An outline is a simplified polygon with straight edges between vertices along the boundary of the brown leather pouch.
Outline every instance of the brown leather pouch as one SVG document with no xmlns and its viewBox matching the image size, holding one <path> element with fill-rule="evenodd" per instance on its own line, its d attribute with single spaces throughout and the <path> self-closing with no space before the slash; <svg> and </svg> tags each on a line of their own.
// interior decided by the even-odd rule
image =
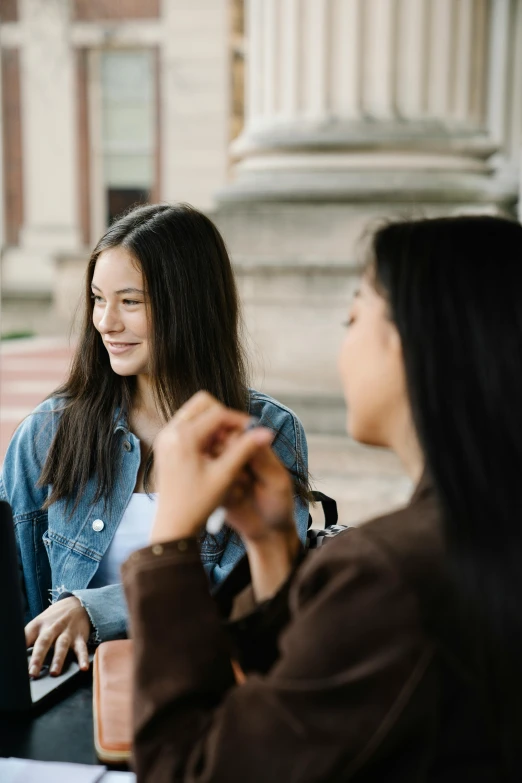
<svg viewBox="0 0 522 783">
<path fill-rule="evenodd" d="M 99 759 L 107 764 L 117 764 L 130 760 L 132 741 L 132 695 L 133 673 L 133 645 L 131 640 L 115 640 L 100 644 L 96 651 L 93 664 L 93 707 L 95 748 Z M 236 661 L 231 661 L 237 683 L 242 684 L 245 680 L 245 676 Z"/>
<path fill-rule="evenodd" d="M 96 752 L 100 760 L 107 764 L 124 762 L 130 758 L 132 738 L 132 716 L 133 646 L 131 640 L 115 640 L 100 644 L 96 652 L 93 665 L 93 695 L 94 737 Z"/>
</svg>

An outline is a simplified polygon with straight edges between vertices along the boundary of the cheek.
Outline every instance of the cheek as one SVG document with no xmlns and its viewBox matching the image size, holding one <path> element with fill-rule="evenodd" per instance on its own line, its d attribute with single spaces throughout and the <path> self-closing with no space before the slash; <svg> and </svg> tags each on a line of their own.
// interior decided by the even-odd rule
<svg viewBox="0 0 522 783">
<path fill-rule="evenodd" d="M 353 413 L 359 411 L 364 404 L 365 390 L 367 393 L 367 382 L 364 377 L 367 373 L 367 360 L 364 356 L 360 338 L 353 329 L 347 336 L 341 348 L 338 365 L 346 403 L 347 403 L 349 428 L 352 429 Z"/>
<path fill-rule="evenodd" d="M 147 318 L 142 312 L 128 312 L 123 314 L 122 315 L 122 322 L 127 333 L 139 339 L 142 343 L 146 342 L 149 336 L 149 328 Z"/>
<path fill-rule="evenodd" d="M 380 434 L 387 406 L 386 402 L 388 386 L 386 375 L 387 358 L 385 348 L 375 330 L 358 330 L 357 323 L 348 334 L 343 344 L 339 359 L 339 367 L 347 408 L 347 427 L 352 437 L 362 442 L 378 445 L 385 445 Z"/>
<path fill-rule="evenodd" d="M 92 313 L 92 322 L 94 326 L 97 331 L 100 331 L 99 326 L 101 318 L 99 313 L 96 308 L 97 307 L 94 307 Z"/>
<path fill-rule="evenodd" d="M 145 342 L 149 341 L 150 335 L 150 327 L 149 322 L 146 316 L 140 314 L 140 316 L 133 325 L 133 330 L 137 336 L 138 336 Z"/>
</svg>

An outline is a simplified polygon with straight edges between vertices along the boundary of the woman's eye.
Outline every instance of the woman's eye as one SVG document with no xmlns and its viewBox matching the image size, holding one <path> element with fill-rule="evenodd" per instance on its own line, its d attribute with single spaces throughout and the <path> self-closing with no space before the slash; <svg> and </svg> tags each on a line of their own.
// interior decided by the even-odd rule
<svg viewBox="0 0 522 783">
<path fill-rule="evenodd" d="M 92 295 L 91 293 L 91 297 L 95 303 L 98 303 L 102 301 L 102 297 L 93 293 Z"/>
<path fill-rule="evenodd" d="M 124 299 L 123 302 L 126 305 L 136 305 L 140 304 L 140 302 L 136 300 Z"/>
</svg>

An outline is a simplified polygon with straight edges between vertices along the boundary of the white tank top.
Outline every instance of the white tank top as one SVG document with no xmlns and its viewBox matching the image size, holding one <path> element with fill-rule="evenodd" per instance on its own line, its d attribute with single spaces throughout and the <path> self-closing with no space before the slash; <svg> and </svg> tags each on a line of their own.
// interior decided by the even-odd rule
<svg viewBox="0 0 522 783">
<path fill-rule="evenodd" d="M 110 545 L 101 561 L 97 571 L 89 585 L 91 589 L 121 582 L 120 567 L 132 552 L 148 545 L 156 508 L 157 494 L 133 493 Z"/>
</svg>

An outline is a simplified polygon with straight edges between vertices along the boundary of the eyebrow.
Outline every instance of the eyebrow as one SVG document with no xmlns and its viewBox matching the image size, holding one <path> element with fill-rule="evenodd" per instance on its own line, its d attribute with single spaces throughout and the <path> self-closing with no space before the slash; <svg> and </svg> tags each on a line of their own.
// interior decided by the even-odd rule
<svg viewBox="0 0 522 783">
<path fill-rule="evenodd" d="M 114 292 L 118 295 L 125 294 L 136 294 L 145 295 L 145 291 L 132 287 L 121 289 Z M 91 287 L 96 290 L 101 292 L 101 289 L 93 283 L 91 283 Z"/>
</svg>

